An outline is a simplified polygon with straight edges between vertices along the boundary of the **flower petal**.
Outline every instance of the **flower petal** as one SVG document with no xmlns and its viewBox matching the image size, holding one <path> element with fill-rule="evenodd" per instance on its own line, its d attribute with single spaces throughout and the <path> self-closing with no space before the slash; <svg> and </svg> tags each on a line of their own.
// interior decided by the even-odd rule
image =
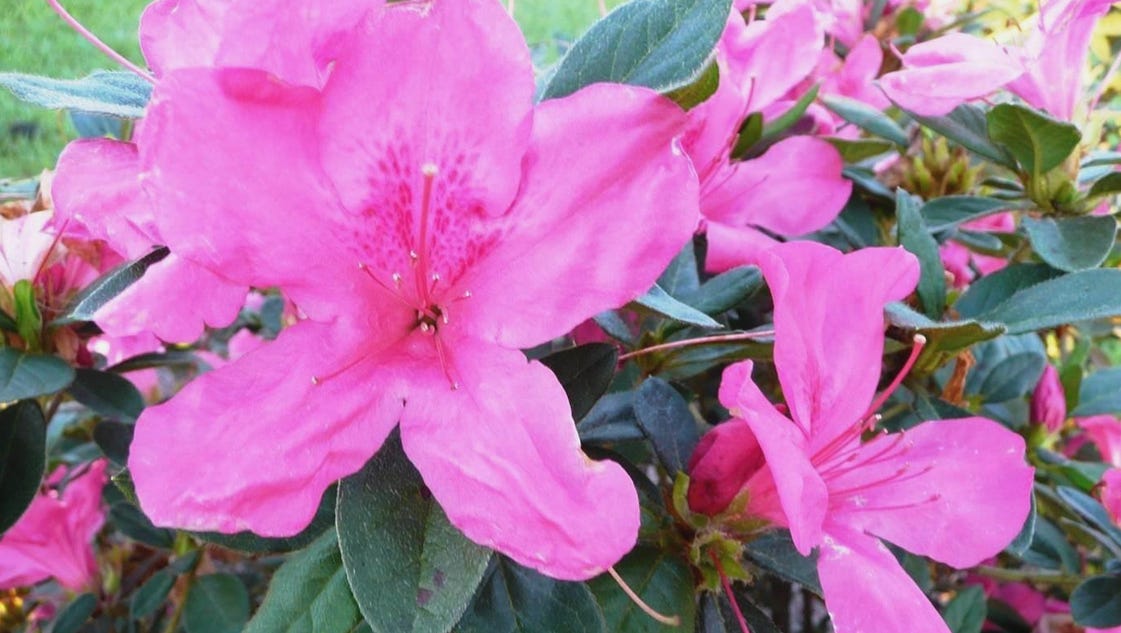
<svg viewBox="0 0 1121 633">
<path fill-rule="evenodd" d="M 250 530 L 265 537 L 297 534 L 310 521 L 326 488 L 339 478 L 357 471 L 375 453 L 400 417 L 403 390 L 396 375 L 395 359 L 362 348 L 363 334 L 340 324 L 322 324 L 305 320 L 281 332 L 279 338 L 220 369 L 197 378 L 170 401 L 144 411 L 137 423 L 129 464 L 143 510 L 158 525 L 188 529 L 232 532 Z"/>
<path fill-rule="evenodd" d="M 795 242 L 780 245 L 760 256 L 759 263 L 774 299 L 775 343 L 775 364 L 792 417 L 811 437 L 813 448 L 820 448 L 859 421 L 872 399 L 879 377 L 883 344 L 884 304 L 901 299 L 913 290 L 919 277 L 919 265 L 914 256 L 900 248 L 868 248 L 846 255 L 824 245 L 808 242 Z"/>
<path fill-rule="evenodd" d="M 139 39 L 141 50 L 150 67 L 157 76 L 176 68 L 211 65 L 219 47 L 224 17 L 233 3 L 228 0 L 155 0 L 141 14 Z"/>
<path fill-rule="evenodd" d="M 927 422 L 900 434 L 882 436 L 862 446 L 855 461 L 845 466 L 846 472 L 837 478 L 824 473 L 831 492 L 831 508 L 834 520 L 882 537 L 906 549 L 959 568 L 970 567 L 1002 551 L 1020 531 L 1030 509 L 1034 470 L 1024 462 L 1024 439 L 1000 425 L 983 417 Z M 853 491 L 838 495 L 840 489 Z"/>
<path fill-rule="evenodd" d="M 827 607 L 836 633 L 858 633 L 866 631 L 906 631 L 910 633 L 949 633 L 949 629 L 930 601 L 882 543 L 873 538 L 846 528 L 830 525 L 818 558 L 818 570 Z"/>
<path fill-rule="evenodd" d="M 733 15 L 720 42 L 727 59 L 731 78 L 749 94 L 751 111 L 759 111 L 782 97 L 801 82 L 814 70 L 824 45 L 824 32 L 809 2 L 789 3 L 790 10 L 769 12 L 766 20 L 757 20 L 745 25 L 738 15 Z"/>
<path fill-rule="evenodd" d="M 474 296 L 461 307 L 478 336 L 508 347 L 529 347 L 563 334 L 600 311 L 619 306 L 645 292 L 693 233 L 698 223 L 697 178 L 675 139 L 684 129 L 685 117 L 677 106 L 651 91 L 640 88 L 598 83 L 565 98 L 543 102 L 536 111 L 532 144 L 524 161 L 524 185 L 507 217 L 508 227 L 502 239 L 462 283 Z"/>
<path fill-rule="evenodd" d="M 451 365 L 460 389 L 453 391 L 442 373 L 429 370 L 422 392 L 409 400 L 401 423 L 403 447 L 453 524 L 474 541 L 496 549 L 519 562 L 559 579 L 580 580 L 595 576 L 617 562 L 635 543 L 639 522 L 638 498 L 633 483 L 619 465 L 609 461 L 592 461 L 582 452 L 566 396 L 553 374 L 538 362 L 526 362 L 521 353 L 463 339 L 450 345 Z"/>
</svg>

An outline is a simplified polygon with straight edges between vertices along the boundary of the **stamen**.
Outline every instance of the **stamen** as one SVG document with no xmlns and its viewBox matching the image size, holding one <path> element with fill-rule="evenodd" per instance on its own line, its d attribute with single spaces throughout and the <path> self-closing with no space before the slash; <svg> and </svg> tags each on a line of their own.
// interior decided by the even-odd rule
<svg viewBox="0 0 1121 633">
<path fill-rule="evenodd" d="M 650 617 L 656 621 L 667 626 L 677 627 L 681 625 L 681 620 L 679 616 L 667 616 L 660 613 L 655 610 L 642 600 L 617 572 L 613 567 L 609 567 L 607 571 L 616 582 L 631 601 Z"/>
<path fill-rule="evenodd" d="M 363 271 L 367 276 L 390 295 L 395 297 L 405 306 L 410 309 L 416 309 L 416 307 L 408 302 L 400 292 L 399 287 L 400 283 L 400 275 L 396 273 L 393 274 L 393 279 L 397 288 L 391 288 L 379 279 L 366 264 L 359 262 L 358 265 L 359 270 Z"/>
<path fill-rule="evenodd" d="M 421 200 L 420 217 L 420 230 L 417 247 L 419 251 L 411 254 L 418 265 L 418 271 L 415 277 L 417 294 L 420 301 L 425 304 L 431 303 L 429 291 L 425 286 L 425 281 L 428 277 L 428 224 L 434 180 L 438 172 L 438 167 L 433 163 L 429 162 L 422 165 L 421 172 L 424 181 Z"/>
<path fill-rule="evenodd" d="M 873 402 L 861 419 L 866 420 L 882 407 L 895 390 L 899 387 L 918 359 L 927 342 L 926 336 L 917 333 L 913 338 L 914 345 L 908 358 L 904 365 L 889 386 Z"/>
<path fill-rule="evenodd" d="M 933 465 L 928 465 L 919 471 L 910 472 L 911 463 L 906 463 L 888 476 L 877 480 L 868 481 L 848 489 L 830 489 L 830 496 L 846 496 L 869 489 L 879 487 L 891 483 L 899 483 L 909 481 L 925 475 L 933 470 Z"/>
<path fill-rule="evenodd" d="M 402 277 L 400 273 L 393 273 L 391 277 L 395 285 L 399 287 L 401 285 Z"/>
<path fill-rule="evenodd" d="M 725 572 L 720 561 L 715 552 L 710 550 L 709 554 L 715 565 L 727 598 L 730 604 L 742 633 L 751 633 L 744 616 L 735 598 L 730 581 Z"/>
<path fill-rule="evenodd" d="M 454 380 L 451 374 L 449 358 L 446 350 L 443 345 L 442 341 L 438 335 L 435 335 L 434 341 L 440 364 L 447 380 L 449 381 L 451 390 L 456 391 L 459 387 L 458 383 Z"/>
<path fill-rule="evenodd" d="M 62 7 L 58 0 L 47 0 L 48 5 L 75 31 L 111 59 L 130 71 L 149 82 L 154 84 L 156 80 L 153 75 L 140 68 L 118 53 L 98 38 L 73 17 L 66 9 Z"/>
<path fill-rule="evenodd" d="M 846 508 L 848 512 L 859 511 L 887 511 L 907 509 L 938 502 L 943 496 L 936 493 L 925 499 L 917 502 L 878 506 L 859 506 Z"/>
</svg>

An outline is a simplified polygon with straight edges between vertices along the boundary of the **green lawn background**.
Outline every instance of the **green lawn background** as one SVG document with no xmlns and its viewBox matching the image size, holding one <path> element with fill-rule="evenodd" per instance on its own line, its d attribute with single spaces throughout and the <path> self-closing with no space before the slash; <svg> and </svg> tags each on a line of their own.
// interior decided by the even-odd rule
<svg viewBox="0 0 1121 633">
<path fill-rule="evenodd" d="M 3 0 L 0 10 L 0 72 L 16 71 L 66 78 L 76 78 L 98 69 L 116 69 L 111 61 L 66 26 L 43 0 Z M 6 91 L 0 88 L 0 178 L 31 176 L 53 165 L 61 149 L 75 134 L 65 113 L 46 111 L 19 102 Z M 599 17 L 598 0 L 516 0 L 515 14 L 534 50 L 535 59 L 542 66 L 552 63 L 569 43 Z M 76 18 L 108 44 L 135 62 L 142 63 L 136 36 L 139 16 L 148 0 L 63 0 L 63 4 Z M 12 134 L 12 127 L 31 122 L 37 128 L 32 140 Z M 611 0 L 606 3 L 610 7 L 621 4 L 623 0 Z"/>
</svg>

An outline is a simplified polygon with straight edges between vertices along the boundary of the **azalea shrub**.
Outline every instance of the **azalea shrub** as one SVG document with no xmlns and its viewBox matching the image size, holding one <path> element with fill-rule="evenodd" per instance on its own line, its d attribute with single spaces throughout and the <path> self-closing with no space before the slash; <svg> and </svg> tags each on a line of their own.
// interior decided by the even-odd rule
<svg viewBox="0 0 1121 633">
<path fill-rule="evenodd" d="M 828 1 L 634 0 L 607 12 L 553 64 L 522 37 L 516 5 L 489 0 L 155 0 L 138 25 L 145 65 L 128 63 L 49 0 L 62 19 L 123 67 L 79 79 L 0 73 L 0 83 L 19 99 L 93 120 L 40 178 L 0 183 L 0 631 L 373 632 L 995 632 L 1121 631 L 1121 254 L 1115 249 L 1121 157 L 1111 104 L 1118 102 L 1111 1 L 1043 0 L 1013 22 L 1006 12 L 948 7 L 924 0 Z"/>
</svg>

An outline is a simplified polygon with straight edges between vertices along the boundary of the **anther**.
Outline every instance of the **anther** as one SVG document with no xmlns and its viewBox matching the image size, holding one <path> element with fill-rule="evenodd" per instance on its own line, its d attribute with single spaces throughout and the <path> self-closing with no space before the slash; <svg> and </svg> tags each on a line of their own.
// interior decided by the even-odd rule
<svg viewBox="0 0 1121 633">
<path fill-rule="evenodd" d="M 400 286 L 402 281 L 402 275 L 399 273 L 394 272 L 396 273 L 393 273 L 391 278 L 396 286 Z"/>
<path fill-rule="evenodd" d="M 319 385 L 320 383 L 320 379 L 316 376 L 312 376 L 311 379 L 311 383 L 314 385 Z"/>
<path fill-rule="evenodd" d="M 409 256 L 411 260 L 413 260 L 414 265 L 419 258 L 419 257 L 418 253 L 414 250 L 410 250 L 409 252 Z"/>
<path fill-rule="evenodd" d="M 472 293 L 468 290 L 463 293 L 462 297 L 465 299 L 470 298 L 472 297 Z"/>
</svg>

